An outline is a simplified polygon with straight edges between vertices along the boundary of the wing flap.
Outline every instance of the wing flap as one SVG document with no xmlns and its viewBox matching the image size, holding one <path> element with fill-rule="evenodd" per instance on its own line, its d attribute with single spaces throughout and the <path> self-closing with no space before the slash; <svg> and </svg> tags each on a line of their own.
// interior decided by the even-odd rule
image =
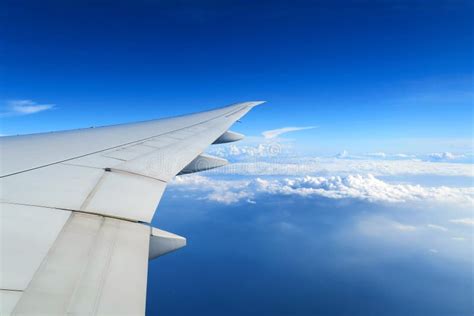
<svg viewBox="0 0 474 316">
<path fill-rule="evenodd" d="M 150 177 L 119 171 L 112 168 L 110 172 L 104 172 L 103 176 L 97 186 L 88 196 L 81 207 L 81 211 L 90 213 L 101 214 L 108 216 L 149 223 L 151 220 L 161 198 L 166 186 L 164 182 Z"/>
<path fill-rule="evenodd" d="M 1 244 L 0 263 L 0 288 L 15 291 L 24 291 L 31 279 L 50 249 L 72 212 L 24 205 L 1 204 L 0 207 L 0 240 Z"/>
<path fill-rule="evenodd" d="M 35 314 L 52 315 L 77 314 L 140 315 L 145 313 L 146 284 L 148 261 L 148 249 L 150 234 L 150 227 L 141 224 L 89 214 L 73 213 L 60 234 L 15 307 L 13 314 Z"/>
<path fill-rule="evenodd" d="M 6 203 L 19 204 L 74 210 L 80 210 L 85 199 L 95 187 L 103 175 L 104 170 L 86 167 L 57 164 L 45 168 L 41 168 L 18 174 L 0 179 L 1 193 L 1 201 Z"/>
</svg>

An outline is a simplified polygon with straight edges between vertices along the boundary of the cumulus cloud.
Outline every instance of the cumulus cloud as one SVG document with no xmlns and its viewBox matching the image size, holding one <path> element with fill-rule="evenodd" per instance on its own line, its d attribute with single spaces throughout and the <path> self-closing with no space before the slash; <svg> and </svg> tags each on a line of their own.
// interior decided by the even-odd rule
<svg viewBox="0 0 474 316">
<path fill-rule="evenodd" d="M 363 176 L 359 175 L 351 175 L 344 177 L 337 176 L 329 177 L 315 177 L 307 176 L 300 178 L 277 180 L 269 180 L 257 179 L 258 188 L 265 192 L 271 193 L 288 194 L 296 194 L 302 196 L 319 196 L 336 199 L 350 198 L 370 201 L 371 202 L 402 202 L 420 200 L 430 200 L 464 202 L 471 202 L 474 196 L 474 189 L 440 187 L 428 188 L 417 185 L 401 184 L 390 184 L 378 179 L 372 175 Z"/>
<path fill-rule="evenodd" d="M 458 224 L 472 226 L 474 226 L 474 218 L 462 218 L 458 219 L 453 219 L 449 221 L 456 224 Z"/>
<path fill-rule="evenodd" d="M 283 134 L 291 132 L 304 130 L 313 129 L 317 127 L 315 126 L 309 126 L 305 127 L 285 127 L 277 129 L 264 131 L 262 134 L 265 139 L 272 139 L 277 137 Z"/>
<path fill-rule="evenodd" d="M 332 199 L 351 199 L 362 200 L 371 202 L 400 203 L 414 201 L 459 203 L 463 205 L 473 203 L 474 199 L 474 188 L 424 187 L 419 185 L 399 184 L 391 184 L 378 179 L 372 175 L 363 176 L 359 175 L 324 177 L 315 177 L 311 176 L 277 179 L 267 179 L 259 178 L 248 180 L 227 180 L 217 179 L 196 175 L 190 175 L 177 178 L 170 186 L 185 188 L 187 190 L 199 190 L 203 198 L 213 201 L 229 204 L 247 200 L 254 201 L 256 196 L 260 194 L 275 195 L 294 195 L 307 198 L 316 197 Z"/>
<path fill-rule="evenodd" d="M 56 106 L 53 104 L 39 104 L 31 100 L 11 100 L 7 102 L 7 110 L 0 114 L 2 117 L 9 116 L 28 115 L 37 113 L 53 109 Z"/>
</svg>

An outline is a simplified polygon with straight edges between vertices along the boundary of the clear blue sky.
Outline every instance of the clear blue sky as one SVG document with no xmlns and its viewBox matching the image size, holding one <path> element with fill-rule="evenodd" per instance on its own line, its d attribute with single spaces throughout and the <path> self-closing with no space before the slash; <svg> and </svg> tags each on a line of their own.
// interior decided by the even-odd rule
<svg viewBox="0 0 474 316">
<path fill-rule="evenodd" d="M 318 125 L 318 129 L 301 136 L 301 143 L 330 152 L 345 149 L 367 151 L 381 150 L 416 151 L 418 139 L 430 144 L 424 151 L 448 150 L 446 143 L 459 140 L 463 145 L 452 150 L 466 150 L 466 140 L 472 139 L 473 65 L 473 5 L 471 1 L 140 1 L 3 1 L 1 34 L 5 41 L 2 57 L 3 71 L 1 101 L 6 108 L 9 100 L 31 100 L 39 104 L 56 104 L 55 110 L 27 116 L 15 116 L 2 119 L 2 134 L 27 133 L 140 120 L 185 113 L 245 100 L 268 100 L 268 108 L 257 109 L 240 129 L 255 136 L 263 130 L 288 126 Z"/>
</svg>

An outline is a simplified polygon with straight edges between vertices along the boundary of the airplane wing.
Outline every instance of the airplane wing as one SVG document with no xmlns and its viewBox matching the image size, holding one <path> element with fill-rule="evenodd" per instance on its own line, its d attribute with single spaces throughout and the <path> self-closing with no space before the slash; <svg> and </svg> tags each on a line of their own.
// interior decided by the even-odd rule
<svg viewBox="0 0 474 316">
<path fill-rule="evenodd" d="M 0 295 L 1 315 L 61 315 L 66 314 L 143 315 L 145 311 L 148 260 L 186 245 L 185 238 L 154 228 L 150 224 L 167 183 L 176 175 L 211 169 L 226 164 L 225 160 L 202 153 L 212 143 L 223 143 L 239 140 L 244 136 L 227 130 L 232 124 L 261 102 L 244 102 L 209 111 L 171 118 L 113 126 L 0 138 L 0 242 L 1 246 L 0 277 Z"/>
</svg>

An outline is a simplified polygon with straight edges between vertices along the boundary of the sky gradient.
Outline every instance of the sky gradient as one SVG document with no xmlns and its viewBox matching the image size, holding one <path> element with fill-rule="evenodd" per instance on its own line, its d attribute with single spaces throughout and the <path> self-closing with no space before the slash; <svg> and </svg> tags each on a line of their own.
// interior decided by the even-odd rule
<svg viewBox="0 0 474 316">
<path fill-rule="evenodd" d="M 453 151 L 466 150 L 472 137 L 472 106 L 473 6 L 471 1 L 214 1 L 142 1 L 3 1 L 2 34 L 4 38 L 2 100 L 5 113 L 11 100 L 30 100 L 39 104 L 54 104 L 56 109 L 48 114 L 2 120 L 2 133 L 7 135 L 119 123 L 180 114 L 247 100 L 268 100 L 268 110 L 260 109 L 247 119 L 244 129 L 249 134 L 289 125 L 320 126 L 300 141 L 307 149 L 320 152 L 389 150 L 430 151 L 449 150 L 435 147 L 438 143 Z M 315 136 L 319 146 L 313 146 Z"/>
<path fill-rule="evenodd" d="M 190 113 L 241 101 L 264 100 L 268 103 L 257 107 L 232 129 L 248 136 L 237 144 L 211 146 L 209 153 L 228 159 L 232 164 L 218 170 L 179 177 L 169 185 L 153 221 L 154 226 L 188 237 L 187 247 L 150 263 L 147 302 L 148 315 L 285 315 L 472 315 L 474 310 L 473 241 L 474 218 L 473 127 L 473 1 L 227 1 L 153 1 L 5 0 L 0 3 L 1 38 L 0 135 L 14 135 L 130 122 Z"/>
</svg>

